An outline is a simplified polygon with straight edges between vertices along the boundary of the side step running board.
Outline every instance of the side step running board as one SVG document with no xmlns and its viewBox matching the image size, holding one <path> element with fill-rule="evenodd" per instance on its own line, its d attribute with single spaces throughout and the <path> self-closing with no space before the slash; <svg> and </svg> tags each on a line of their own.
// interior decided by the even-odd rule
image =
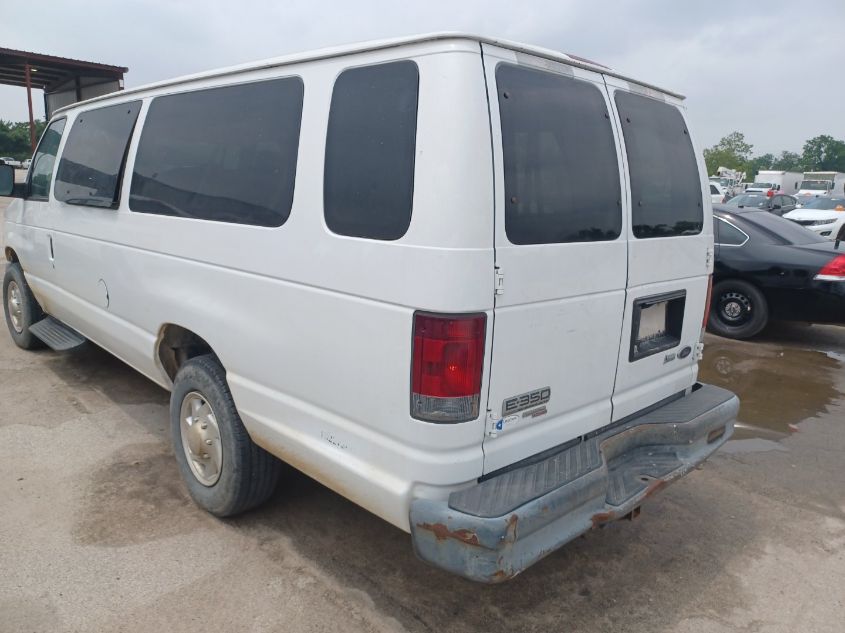
<svg viewBox="0 0 845 633">
<path fill-rule="evenodd" d="M 56 351 L 67 351 L 75 348 L 86 342 L 86 338 L 57 319 L 51 316 L 49 316 L 44 319 L 30 326 L 29 330 L 51 348 Z"/>
</svg>

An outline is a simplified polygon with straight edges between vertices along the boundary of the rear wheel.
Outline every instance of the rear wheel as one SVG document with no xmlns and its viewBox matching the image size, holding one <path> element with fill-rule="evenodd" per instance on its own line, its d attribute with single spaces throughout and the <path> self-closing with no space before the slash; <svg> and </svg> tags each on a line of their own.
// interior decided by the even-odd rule
<svg viewBox="0 0 845 633">
<path fill-rule="evenodd" d="M 171 397 L 170 409 L 172 443 L 181 474 L 194 501 L 209 512 L 220 517 L 231 516 L 255 507 L 267 499 L 274 491 L 280 471 L 280 464 L 277 459 L 253 443 L 240 419 L 226 381 L 224 369 L 212 354 L 189 359 L 177 372 Z"/>
<path fill-rule="evenodd" d="M 6 322 L 12 338 L 18 347 L 29 350 L 43 346 L 40 340 L 29 331 L 30 326 L 44 318 L 44 314 L 27 283 L 19 263 L 10 263 L 6 269 L 3 282 L 3 303 Z"/>
<path fill-rule="evenodd" d="M 764 296 L 756 287 L 749 283 L 741 280 L 725 280 L 715 285 L 713 289 L 710 315 L 708 319 L 708 329 L 719 335 L 736 339 L 746 339 L 757 335 L 768 323 L 768 306 Z"/>
</svg>

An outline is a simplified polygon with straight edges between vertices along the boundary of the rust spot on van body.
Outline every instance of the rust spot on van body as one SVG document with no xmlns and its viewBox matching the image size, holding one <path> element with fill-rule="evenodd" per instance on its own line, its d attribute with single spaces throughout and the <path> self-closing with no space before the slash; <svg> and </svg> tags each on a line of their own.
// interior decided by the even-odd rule
<svg viewBox="0 0 845 633">
<path fill-rule="evenodd" d="M 447 526 L 441 523 L 430 524 L 430 523 L 417 524 L 419 528 L 430 531 L 433 533 L 438 541 L 449 539 L 453 539 L 468 545 L 475 546 L 479 546 L 479 541 L 477 536 L 473 531 L 466 529 L 449 530 Z"/>
<path fill-rule="evenodd" d="M 501 569 L 493 573 L 490 577 L 490 583 L 498 583 L 503 582 L 509 580 L 515 576 L 516 574 L 510 571 L 506 571 Z"/>
</svg>

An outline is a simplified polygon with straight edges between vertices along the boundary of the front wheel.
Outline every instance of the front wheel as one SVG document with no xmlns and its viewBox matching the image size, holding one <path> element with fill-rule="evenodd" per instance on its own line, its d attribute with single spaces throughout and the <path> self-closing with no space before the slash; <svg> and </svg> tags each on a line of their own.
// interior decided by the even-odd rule
<svg viewBox="0 0 845 633">
<path fill-rule="evenodd" d="M 740 280 L 727 280 L 717 283 L 714 287 L 712 293 L 711 311 L 708 320 L 708 329 L 714 333 L 725 337 L 737 339 L 747 339 L 756 335 L 767 325 L 769 317 L 768 305 L 762 293 L 753 284 Z"/>
<path fill-rule="evenodd" d="M 194 501 L 208 512 L 220 517 L 232 516 L 259 505 L 273 493 L 280 473 L 280 464 L 277 459 L 252 442 L 240 418 L 226 381 L 224 369 L 212 354 L 189 359 L 179 370 L 174 381 L 170 406 L 172 443 L 181 474 Z"/>
<path fill-rule="evenodd" d="M 8 264 L 5 273 L 3 283 L 3 304 L 6 321 L 10 334 L 16 345 L 22 349 L 31 350 L 42 346 L 41 341 L 30 332 L 30 326 L 44 318 L 44 314 L 27 283 L 20 265 L 16 262 Z"/>
</svg>

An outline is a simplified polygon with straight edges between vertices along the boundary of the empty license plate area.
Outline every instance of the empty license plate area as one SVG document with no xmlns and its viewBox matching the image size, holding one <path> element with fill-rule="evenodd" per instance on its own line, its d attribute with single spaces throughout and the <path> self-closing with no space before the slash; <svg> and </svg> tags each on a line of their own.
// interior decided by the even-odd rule
<svg viewBox="0 0 845 633">
<path fill-rule="evenodd" d="M 674 347 L 680 343 L 683 325 L 686 291 L 682 290 L 664 294 L 636 299 L 633 306 L 631 344 L 628 361 L 634 361 Z"/>
</svg>

